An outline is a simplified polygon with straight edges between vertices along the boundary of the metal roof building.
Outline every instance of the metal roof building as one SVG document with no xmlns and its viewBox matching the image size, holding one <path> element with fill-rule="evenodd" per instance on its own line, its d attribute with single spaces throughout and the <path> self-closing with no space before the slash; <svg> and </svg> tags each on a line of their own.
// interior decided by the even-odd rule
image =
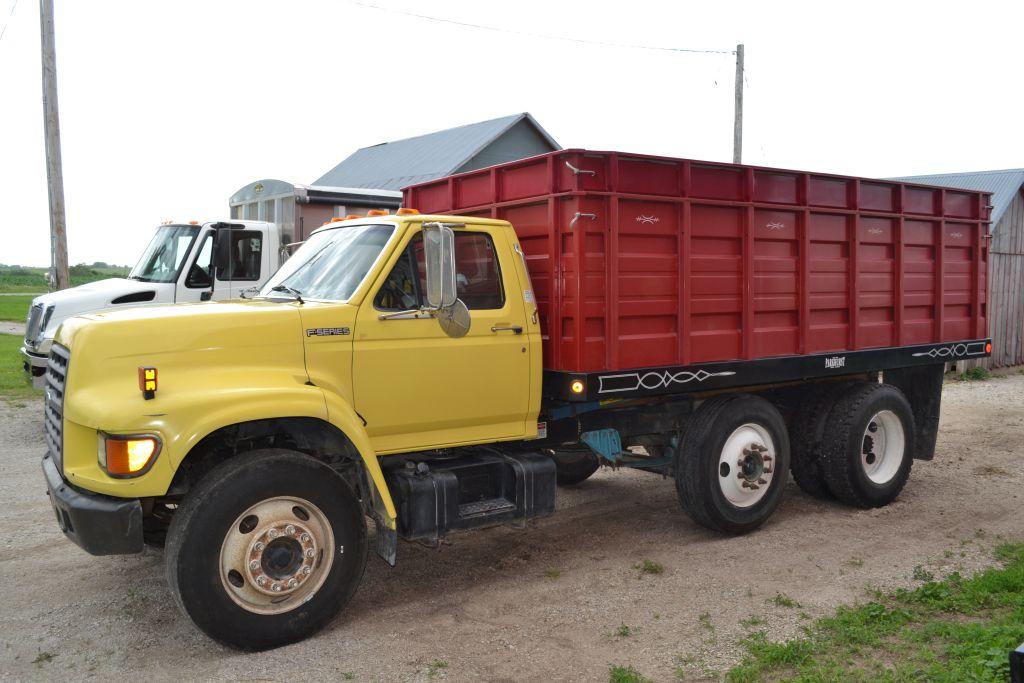
<svg viewBox="0 0 1024 683">
<path fill-rule="evenodd" d="M 903 181 L 963 189 L 982 190 L 992 192 L 991 232 L 992 236 L 989 251 L 989 296 L 987 316 L 989 323 L 989 333 L 993 340 L 993 353 L 991 358 L 983 361 L 969 361 L 970 365 L 998 367 L 1024 364 L 1024 168 L 989 171 L 904 177 L 892 179 Z"/>
<path fill-rule="evenodd" d="M 528 112 L 517 114 L 363 148 L 358 150 L 312 183 L 318 186 L 399 190 L 405 186 L 450 175 L 562 149 Z"/>
</svg>

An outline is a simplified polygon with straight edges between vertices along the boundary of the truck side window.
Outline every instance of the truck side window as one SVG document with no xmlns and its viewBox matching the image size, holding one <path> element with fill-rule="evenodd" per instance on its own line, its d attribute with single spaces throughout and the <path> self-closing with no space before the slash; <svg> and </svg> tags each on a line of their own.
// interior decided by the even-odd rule
<svg viewBox="0 0 1024 683">
<path fill-rule="evenodd" d="M 498 259 L 491 237 L 486 233 L 456 232 L 455 239 L 457 282 L 458 296 L 470 310 L 479 309 L 501 309 L 504 304 L 504 296 Z"/>
<path fill-rule="evenodd" d="M 422 232 L 413 237 L 388 276 L 374 300 L 375 307 L 380 310 L 399 311 L 417 309 L 425 305 L 425 289 Z"/>
<path fill-rule="evenodd" d="M 190 269 L 186 278 L 185 285 L 190 288 L 209 288 L 212 283 L 211 275 L 212 251 L 213 242 L 211 234 L 207 234 L 204 238 L 200 246 L 195 260 Z"/>
<path fill-rule="evenodd" d="M 504 296 L 497 256 L 490 236 L 483 233 L 455 233 L 457 284 L 458 295 L 469 309 L 498 309 L 504 306 Z M 417 234 L 410 242 L 380 289 L 373 303 L 377 309 L 395 311 L 416 309 L 426 305 L 425 293 L 426 287 L 422 234 Z"/>
<path fill-rule="evenodd" d="M 256 281 L 260 279 L 262 250 L 262 234 L 257 231 L 232 231 L 230 235 L 231 243 L 231 270 L 230 279 L 234 281 Z"/>
</svg>

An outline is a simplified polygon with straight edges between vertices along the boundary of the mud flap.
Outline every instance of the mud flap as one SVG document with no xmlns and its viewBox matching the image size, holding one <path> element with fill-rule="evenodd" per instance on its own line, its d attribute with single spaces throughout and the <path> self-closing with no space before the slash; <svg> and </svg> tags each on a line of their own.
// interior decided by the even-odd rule
<svg viewBox="0 0 1024 683">
<path fill-rule="evenodd" d="M 944 370 L 944 363 L 917 367 L 886 370 L 883 377 L 885 382 L 898 388 L 903 392 L 911 406 L 915 424 L 915 446 L 913 457 L 920 460 L 933 460 L 938 430 Z"/>
</svg>

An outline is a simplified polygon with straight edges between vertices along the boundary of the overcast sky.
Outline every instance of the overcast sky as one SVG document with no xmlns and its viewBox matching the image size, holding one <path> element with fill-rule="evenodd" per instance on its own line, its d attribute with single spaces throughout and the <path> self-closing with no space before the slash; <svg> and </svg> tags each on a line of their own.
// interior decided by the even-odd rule
<svg viewBox="0 0 1024 683">
<path fill-rule="evenodd" d="M 160 221 L 226 217 L 228 196 L 252 180 L 270 178 L 308 184 L 359 147 L 527 110 L 563 145 L 727 161 L 731 159 L 734 60 L 732 54 L 694 54 L 587 45 L 431 22 L 342 0 L 315 2 L 227 1 L 128 2 L 56 0 L 56 43 L 70 261 L 133 263 Z M 754 164 L 878 177 L 1024 166 L 1020 32 L 1024 22 L 1024 2 L 661 2 L 409 0 L 366 0 L 381 7 L 532 33 L 647 46 L 731 51 L 743 41 L 748 69 L 743 161 Z M 49 264 L 49 245 L 40 81 L 38 2 L 0 0 L 0 27 L 9 23 L 0 44 L 0 186 L 4 191 L 0 263 Z"/>
</svg>

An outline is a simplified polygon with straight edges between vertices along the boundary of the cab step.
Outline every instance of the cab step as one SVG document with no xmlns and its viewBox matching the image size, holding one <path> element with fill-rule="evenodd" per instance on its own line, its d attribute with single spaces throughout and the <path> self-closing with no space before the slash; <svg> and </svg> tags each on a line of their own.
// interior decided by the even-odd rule
<svg viewBox="0 0 1024 683">
<path fill-rule="evenodd" d="M 508 454 L 484 449 L 471 449 L 453 457 L 438 457 L 420 461 L 406 461 L 399 466 L 386 469 L 385 476 L 392 492 L 398 515 L 398 535 L 404 539 L 433 543 L 451 531 L 518 522 L 549 515 L 553 512 L 556 486 L 555 462 L 548 456 L 537 453 Z"/>
</svg>

